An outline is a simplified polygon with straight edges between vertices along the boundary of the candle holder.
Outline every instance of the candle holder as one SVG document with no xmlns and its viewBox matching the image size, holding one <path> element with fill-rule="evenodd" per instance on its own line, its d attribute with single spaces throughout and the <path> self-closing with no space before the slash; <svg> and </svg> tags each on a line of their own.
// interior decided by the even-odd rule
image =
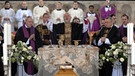
<svg viewBox="0 0 135 76">
<path fill-rule="evenodd" d="M 131 64 L 130 66 L 131 62 L 131 45 L 130 44 L 126 44 L 127 48 L 127 52 L 126 53 L 128 54 L 128 58 L 127 71 L 127 76 L 131 76 Z"/>
<path fill-rule="evenodd" d="M 126 44 L 127 48 L 127 52 L 125 52 L 129 55 L 131 55 L 131 45 L 130 44 Z"/>
<path fill-rule="evenodd" d="M 58 44 L 59 46 L 63 46 L 64 44 L 65 37 L 64 34 L 57 34 L 59 35 Z"/>
<path fill-rule="evenodd" d="M 8 76 L 11 76 L 11 59 L 9 59 L 8 64 Z M 8 49 L 8 57 L 11 58 L 11 55 L 12 45 L 7 45 Z"/>
<path fill-rule="evenodd" d="M 74 45 L 77 46 L 79 45 L 79 41 L 82 41 L 80 40 L 72 40 L 74 41 Z"/>
<path fill-rule="evenodd" d="M 11 76 L 11 59 L 8 59 L 8 64 L 6 65 L 4 65 L 4 76 Z M 7 45 L 8 58 L 11 58 L 11 53 L 12 45 Z"/>
<path fill-rule="evenodd" d="M 130 68 L 132 76 L 135 76 L 135 64 L 130 65 L 131 69 Z"/>
<path fill-rule="evenodd" d="M 8 73 L 8 65 L 4 65 L 4 76 L 9 76 Z"/>
</svg>

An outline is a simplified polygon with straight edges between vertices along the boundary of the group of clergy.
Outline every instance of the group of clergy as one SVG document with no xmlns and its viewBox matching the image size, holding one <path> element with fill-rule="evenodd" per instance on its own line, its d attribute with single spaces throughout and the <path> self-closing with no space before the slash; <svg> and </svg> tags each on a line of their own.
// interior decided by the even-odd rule
<svg viewBox="0 0 135 76">
<path fill-rule="evenodd" d="M 111 44 L 117 43 L 119 41 L 123 41 L 125 44 L 127 41 L 127 26 L 129 18 L 126 14 L 122 14 L 121 18 L 123 22 L 121 26 L 116 25 L 116 12 L 115 7 L 111 5 L 109 0 L 106 0 L 106 5 L 102 7 L 100 12 L 101 18 L 101 25 L 97 14 L 94 11 L 94 6 L 92 5 L 89 6 L 89 11 L 84 15 L 83 9 L 79 8 L 79 4 L 78 2 L 74 2 L 72 8 L 67 11 L 69 12 L 67 12 L 63 9 L 62 8 L 63 4 L 59 1 L 56 5 L 56 9 L 53 10 L 50 15 L 49 9 L 46 5 L 45 7 L 43 0 L 39 0 L 37 5 L 33 10 L 33 14 L 31 10 L 27 8 L 27 4 L 26 2 L 22 2 L 22 7 L 15 13 L 13 9 L 12 9 L 9 1 L 5 1 L 5 7 L 0 10 L 0 57 L 2 56 L 2 52 L 3 34 L 3 29 L 2 24 L 6 23 L 10 23 L 12 27 L 12 33 L 14 30 L 14 21 L 17 20 L 18 24 L 18 29 L 15 36 L 14 42 L 15 44 L 20 40 L 24 42 L 26 42 L 27 45 L 32 46 L 32 51 L 34 51 L 38 54 L 37 49 L 43 45 L 56 44 L 58 44 L 58 40 L 60 39 L 60 36 L 65 34 L 65 24 L 66 24 L 70 23 L 71 27 L 71 44 L 74 45 L 74 41 L 77 40 L 79 41 L 79 44 L 91 44 L 100 48 L 99 54 L 104 54 L 105 52 L 105 48 L 109 49 Z M 99 69 L 99 76 L 111 76 L 112 72 L 112 68 L 111 64 L 107 63 L 106 64 L 100 71 Z M 33 75 L 37 73 L 37 71 L 33 66 L 33 64 L 29 62 L 24 62 L 25 72 L 29 75 Z M 12 70 L 12 76 L 15 76 L 16 72 L 16 68 L 15 68 L 17 64 L 15 63 L 16 64 L 12 64 L 14 70 Z M 126 75 L 126 61 L 123 65 L 123 75 Z M 0 72 L 0 75 L 3 76 L 3 72 Z"/>
</svg>

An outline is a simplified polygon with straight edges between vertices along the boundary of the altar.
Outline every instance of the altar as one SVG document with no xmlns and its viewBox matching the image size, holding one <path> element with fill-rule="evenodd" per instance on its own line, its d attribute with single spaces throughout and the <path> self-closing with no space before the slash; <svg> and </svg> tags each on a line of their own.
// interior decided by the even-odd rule
<svg viewBox="0 0 135 76">
<path fill-rule="evenodd" d="M 89 45 L 78 45 L 80 46 L 70 45 L 61 46 L 55 45 L 51 45 L 47 46 L 43 46 L 43 47 L 38 49 L 38 55 L 40 60 L 39 63 L 39 67 L 38 71 L 39 70 L 37 75 L 40 76 L 55 76 L 55 74 L 60 70 L 58 69 L 60 64 L 70 63 L 74 66 L 73 71 L 79 76 L 99 76 L 98 71 L 98 61 L 99 57 L 98 55 L 99 49 L 96 47 Z"/>
</svg>

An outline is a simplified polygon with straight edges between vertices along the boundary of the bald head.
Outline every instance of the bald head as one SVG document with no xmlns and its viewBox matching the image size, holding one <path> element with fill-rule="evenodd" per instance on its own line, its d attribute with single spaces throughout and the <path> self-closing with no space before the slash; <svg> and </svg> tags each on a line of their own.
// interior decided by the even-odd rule
<svg viewBox="0 0 135 76">
<path fill-rule="evenodd" d="M 39 6 L 43 6 L 44 4 L 43 0 L 39 0 L 38 2 Z"/>
<path fill-rule="evenodd" d="M 22 2 L 22 8 L 27 8 L 27 2 Z"/>
</svg>

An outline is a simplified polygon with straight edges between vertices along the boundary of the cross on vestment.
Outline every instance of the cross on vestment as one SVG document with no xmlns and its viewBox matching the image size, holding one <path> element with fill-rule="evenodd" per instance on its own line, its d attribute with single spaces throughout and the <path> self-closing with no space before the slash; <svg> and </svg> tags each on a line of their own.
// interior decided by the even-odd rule
<svg viewBox="0 0 135 76">
<path fill-rule="evenodd" d="M 96 21 L 96 17 L 92 15 L 91 14 L 88 18 L 88 20 L 89 20 L 92 25 L 95 19 Z"/>
</svg>

